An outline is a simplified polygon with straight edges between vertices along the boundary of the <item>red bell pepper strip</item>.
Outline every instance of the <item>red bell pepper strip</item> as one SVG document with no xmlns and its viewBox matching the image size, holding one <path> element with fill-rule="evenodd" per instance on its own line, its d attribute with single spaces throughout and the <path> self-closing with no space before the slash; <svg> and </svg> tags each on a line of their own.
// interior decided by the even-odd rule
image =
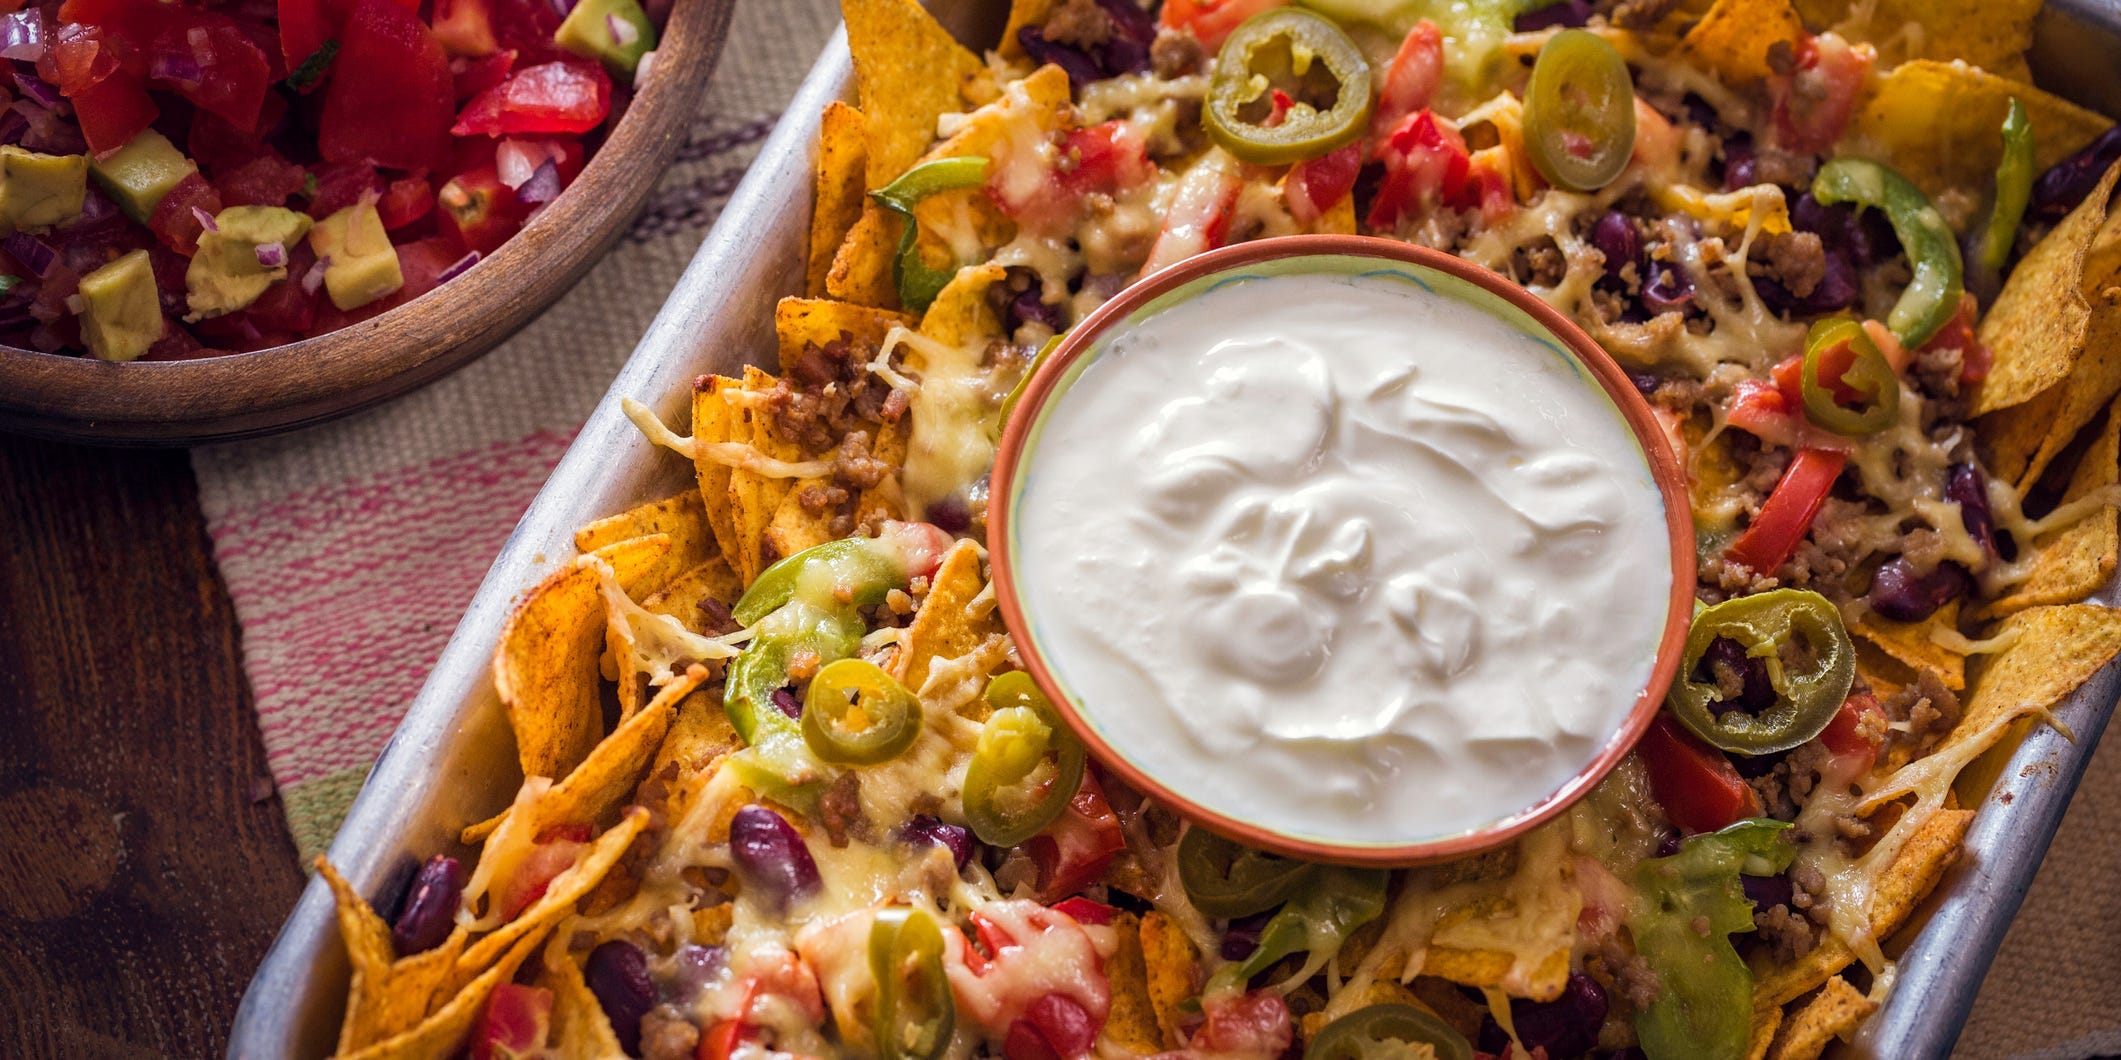
<svg viewBox="0 0 2121 1060">
<path fill-rule="evenodd" d="M 1211 55 L 1220 49 L 1224 39 L 1241 24 L 1261 12 L 1286 5 L 1290 0 L 1165 0 L 1160 13 L 1160 25 L 1169 29 L 1190 31 Z"/>
<path fill-rule="evenodd" d="M 1440 205 L 1459 207 L 1479 204 L 1466 198 L 1471 155 L 1457 130 L 1426 108 L 1409 115 L 1388 136 L 1377 152 L 1386 172 L 1366 219 L 1372 229 L 1395 230 L 1405 218 L 1422 216 Z"/>
<path fill-rule="evenodd" d="M 1800 449 L 1751 524 L 1727 549 L 1725 556 L 1762 574 L 1771 574 L 1790 558 L 1806 534 L 1846 463 L 1847 453 L 1821 449 Z"/>
<path fill-rule="evenodd" d="M 305 60 L 337 32 L 339 18 L 332 5 L 326 0 L 277 0 L 276 13 L 284 67 L 290 71 L 298 69 Z"/>
<path fill-rule="evenodd" d="M 37 61 L 38 75 L 70 98 L 89 89 L 120 69 L 116 48 L 107 46 L 106 32 L 97 26 L 68 21 L 59 27 L 51 43 Z"/>
<path fill-rule="evenodd" d="M 1406 34 L 1389 65 L 1371 117 L 1371 138 L 1381 144 L 1407 116 L 1429 106 L 1441 82 L 1443 69 L 1443 45 L 1441 31 L 1431 22 L 1424 18 Z"/>
<path fill-rule="evenodd" d="M 499 136 L 529 133 L 584 133 L 602 124 L 610 111 L 611 81 L 599 64 L 558 60 L 519 70 L 502 83 L 475 96 L 459 114 L 450 132 L 458 136 L 486 135 Z"/>
<path fill-rule="evenodd" d="M 1048 904 L 1076 893 L 1095 882 L 1125 844 L 1121 824 L 1106 799 L 1094 773 L 1086 772 L 1076 793 L 1059 817 L 1023 846 L 1037 868 L 1037 897 Z"/>
<path fill-rule="evenodd" d="M 1875 762 L 1883 741 L 1861 734 L 1866 715 L 1882 715 L 1882 709 L 1875 696 L 1868 693 L 1858 693 L 1847 698 L 1836 715 L 1817 737 L 1835 759 L 1850 764 L 1850 774 L 1859 776 L 1869 772 Z"/>
<path fill-rule="evenodd" d="M 1658 713 L 1636 747 L 1648 771 L 1653 792 L 1672 824 L 1689 834 L 1713 832 L 1743 818 L 1759 815 L 1759 799 L 1725 756 L 1680 728 L 1667 714 Z"/>
<path fill-rule="evenodd" d="M 188 257 L 196 251 L 203 226 L 198 217 L 201 212 L 210 217 L 218 215 L 223 205 L 219 192 L 195 171 L 184 177 L 159 203 L 148 219 L 148 227 L 163 246 Z"/>
<path fill-rule="evenodd" d="M 1820 36 L 1804 35 L 1794 48 L 1794 69 L 1788 73 L 1768 77 L 1772 125 L 1776 146 L 1802 153 L 1827 152 L 1838 141 L 1857 104 L 1876 53 L 1868 44 L 1851 44 L 1833 33 Z"/>
<path fill-rule="evenodd" d="M 1284 181 L 1284 197 L 1293 218 L 1303 224 L 1314 224 L 1351 193 L 1361 165 L 1361 143 L 1350 143 L 1327 154 L 1297 163 L 1289 171 Z"/>
<path fill-rule="evenodd" d="M 451 64 L 456 101 L 460 104 L 504 82 L 513 70 L 519 53 L 513 49 L 497 51 L 478 59 L 454 59 Z"/>
<path fill-rule="evenodd" d="M 362 163 L 409 170 L 438 169 L 448 161 L 453 84 L 444 52 L 417 15 L 388 0 L 356 0 L 347 18 L 336 66 L 360 75 L 332 78 L 327 88 L 318 131 L 319 153 L 327 162 Z"/>
</svg>

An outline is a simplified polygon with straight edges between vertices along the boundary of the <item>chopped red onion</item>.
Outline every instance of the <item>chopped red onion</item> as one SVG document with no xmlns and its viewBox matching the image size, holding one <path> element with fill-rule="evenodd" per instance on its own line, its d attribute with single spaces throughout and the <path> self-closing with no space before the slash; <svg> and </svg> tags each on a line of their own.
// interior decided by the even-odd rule
<svg viewBox="0 0 2121 1060">
<path fill-rule="evenodd" d="M 197 206 L 190 207 L 192 214 L 205 232 L 219 233 L 218 225 L 213 216 Z"/>
<path fill-rule="evenodd" d="M 0 109 L 0 144 L 14 144 L 20 141 L 29 128 L 29 121 L 12 108 Z"/>
<path fill-rule="evenodd" d="M 516 189 L 518 199 L 525 204 L 541 204 L 551 201 L 559 195 L 561 187 L 555 163 L 549 158 L 540 163 L 529 179 Z"/>
<path fill-rule="evenodd" d="M 637 64 L 633 80 L 633 86 L 638 90 L 647 80 L 657 54 L 653 49 L 642 55 Z"/>
<path fill-rule="evenodd" d="M 638 30 L 631 22 L 621 18 L 616 14 L 607 14 L 606 18 L 607 28 L 614 43 L 621 47 L 629 47 L 638 42 L 640 35 Z"/>
<path fill-rule="evenodd" d="M 553 11 L 564 19 L 576 5 L 576 0 L 547 0 Z"/>
<path fill-rule="evenodd" d="M 16 71 L 14 75 L 14 81 L 24 96 L 47 108 L 56 108 L 64 104 L 64 98 L 57 88 L 33 74 Z"/>
<path fill-rule="evenodd" d="M 30 99 L 19 99 L 9 105 L 9 109 L 24 119 L 29 126 L 20 139 L 21 145 L 29 150 L 52 154 L 78 154 L 86 152 L 87 146 L 78 128 L 69 120 Z"/>
<path fill-rule="evenodd" d="M 503 139 L 496 147 L 495 162 L 497 176 L 503 184 L 512 189 L 518 189 L 535 174 L 539 164 L 550 161 L 555 163 L 564 157 L 564 150 L 557 142 L 546 140 Z"/>
<path fill-rule="evenodd" d="M 188 53 L 163 51 L 155 55 L 150 67 L 150 76 L 154 79 L 196 88 L 204 82 L 204 68 L 196 57 Z"/>
<path fill-rule="evenodd" d="M 56 251 L 51 245 L 35 237 L 17 231 L 0 239 L 0 246 L 30 273 L 41 275 L 51 266 L 56 256 Z"/>
<path fill-rule="evenodd" d="M 262 268 L 280 268 L 286 266 L 289 257 L 285 245 L 280 242 L 271 242 L 257 245 L 254 249 L 256 260 Z"/>
<path fill-rule="evenodd" d="M 41 58 L 46 50 L 45 34 L 46 28 L 42 9 L 33 7 L 0 17 L 0 58 L 33 62 Z"/>
<path fill-rule="evenodd" d="M 466 272 L 481 259 L 480 251 L 472 250 L 445 269 L 436 279 L 437 284 L 449 281 Z"/>
<path fill-rule="evenodd" d="M 330 255 L 319 256 L 314 266 L 304 276 L 301 282 L 302 287 L 305 293 L 314 295 L 323 284 L 326 273 L 331 263 Z"/>
</svg>

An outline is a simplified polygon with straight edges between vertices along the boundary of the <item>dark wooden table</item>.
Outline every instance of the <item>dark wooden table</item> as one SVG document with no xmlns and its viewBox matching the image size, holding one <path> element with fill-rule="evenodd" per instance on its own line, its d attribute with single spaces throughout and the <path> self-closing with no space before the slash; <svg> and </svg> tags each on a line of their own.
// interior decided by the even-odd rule
<svg viewBox="0 0 2121 1060">
<path fill-rule="evenodd" d="M 185 453 L 96 450 L 0 436 L 0 1057 L 216 1057 L 221 1055 L 241 991 L 303 885 L 278 798 L 273 793 L 241 666 L 237 620 L 213 562 Z"/>
</svg>

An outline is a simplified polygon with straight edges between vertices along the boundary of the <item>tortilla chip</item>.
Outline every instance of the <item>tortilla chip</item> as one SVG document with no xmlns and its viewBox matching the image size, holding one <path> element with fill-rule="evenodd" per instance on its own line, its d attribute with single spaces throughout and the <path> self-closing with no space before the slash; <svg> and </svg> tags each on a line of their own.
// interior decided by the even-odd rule
<svg viewBox="0 0 2121 1060">
<path fill-rule="evenodd" d="M 876 485 L 863 490 L 857 502 L 856 518 L 858 525 L 872 525 L 883 520 L 906 518 L 898 474 L 906 461 L 911 417 L 904 417 L 899 422 L 882 425 L 871 445 L 871 456 L 891 468 L 892 472 Z"/>
<path fill-rule="evenodd" d="M 1978 191 L 1989 188 L 2001 151 L 2000 129 L 2011 98 L 2018 98 L 2025 107 L 2035 136 L 2036 172 L 2042 172 L 2085 145 L 2111 124 L 2109 119 L 2030 86 L 1959 63 L 1918 60 L 1901 65 L 1876 80 L 1871 93 L 1851 121 L 1844 141 L 1858 146 L 1854 152 L 1886 162 L 1924 190 L 1956 226 L 1963 227 L 1980 206 Z"/>
<path fill-rule="evenodd" d="M 1969 414 L 1980 415 L 2023 403 L 2067 379 L 2083 354 L 2093 311 L 2083 289 L 2084 261 L 2106 219 L 2108 199 L 2121 166 L 2107 172 L 2092 193 L 2021 260 L 1979 324 L 1978 339 L 1993 352 L 1993 366 L 1976 393 Z M 2024 482 L 2038 471 L 2013 472 L 2008 466 L 1996 468 L 2012 482 Z"/>
<path fill-rule="evenodd" d="M 670 556 L 680 558 L 703 552 L 684 565 L 689 568 L 718 552 L 707 522 L 704 501 L 695 490 L 677 495 L 641 505 L 622 513 L 592 522 L 576 532 L 574 539 L 577 550 L 586 554 L 622 541 L 658 534 L 668 535 L 671 540 Z"/>
<path fill-rule="evenodd" d="M 905 637 L 904 648 L 894 663 L 894 676 L 907 688 L 919 691 L 927 680 L 933 660 L 956 658 L 973 650 L 986 636 L 1000 631 L 992 609 L 974 615 L 971 605 L 987 586 L 978 547 L 969 541 L 959 541 L 950 549 L 930 581 L 930 589 Z"/>
<path fill-rule="evenodd" d="M 575 864 L 551 880 L 544 894 L 506 923 L 475 941 L 458 959 L 460 974 L 483 968 L 519 943 L 542 939 L 544 933 L 573 911 L 576 903 L 599 883 L 648 823 L 649 813 L 634 806 L 593 842 Z"/>
<path fill-rule="evenodd" d="M 915 0 L 841 0 L 867 137 L 866 170 L 869 189 L 882 187 L 918 160 L 934 139 L 940 116 L 966 109 L 961 86 L 981 73 L 985 66 L 976 54 L 962 46 Z"/>
<path fill-rule="evenodd" d="M 947 139 L 923 154 L 922 161 L 959 157 L 980 157 L 990 159 L 990 170 L 1027 149 L 1020 146 L 1034 131 L 1049 136 L 1073 126 L 1074 113 L 1067 74 L 1059 66 L 1047 65 L 1009 86 L 1000 97 L 970 112 Z M 939 266 L 951 262 L 956 245 L 943 239 L 940 232 L 971 232 L 983 247 L 997 248 L 1015 239 L 1016 226 L 984 187 L 943 190 L 913 206 L 921 225 L 920 243 L 924 258 Z"/>
<path fill-rule="evenodd" d="M 1004 326 L 999 313 L 987 297 L 989 288 L 1006 278 L 1006 269 L 999 264 L 988 263 L 962 269 L 938 294 L 921 319 L 918 330 L 923 335 L 951 346 L 966 347 L 1004 337 Z"/>
<path fill-rule="evenodd" d="M 1958 740 L 1965 733 L 1977 732 L 1997 717 L 2028 703 L 2047 705 L 2060 701 L 2121 652 L 2121 611 L 2094 604 L 2033 607 L 2008 617 L 1991 635 L 2017 630 L 2017 639 L 1999 654 L 1979 676 L 1964 715 L 1949 739 Z"/>
<path fill-rule="evenodd" d="M 1144 952 L 1140 940 L 1139 920 L 1132 913 L 1121 913 L 1112 924 L 1118 948 L 1103 964 L 1111 990 L 1110 1008 L 1103 1031 L 1105 1038 L 1133 1055 L 1149 1055 L 1163 1050 L 1162 1033 L 1149 991 Z"/>
<path fill-rule="evenodd" d="M 825 293 L 833 298 L 860 305 L 893 308 L 899 305 L 894 269 L 900 221 L 897 215 L 870 201 L 865 201 L 859 217 L 834 255 L 825 283 Z"/>
<path fill-rule="evenodd" d="M 1199 952 L 1185 933 L 1173 920 L 1161 913 L 1152 911 L 1143 914 L 1139 927 L 1139 939 L 1144 958 L 1146 985 L 1158 1027 L 1162 1030 L 1164 1049 L 1179 1049 L 1185 1044 L 1184 1025 L 1189 1018 L 1185 1005 L 1198 994 L 1201 987 L 1201 973 Z"/>
<path fill-rule="evenodd" d="M 1880 1006 L 1838 975 L 1829 979 L 1818 995 L 1795 1010 L 1781 1026 L 1766 1054 L 1769 1060 L 1816 1060 L 1834 1038 L 1848 1036 Z"/>
<path fill-rule="evenodd" d="M 747 588 L 764 568 L 792 553 L 776 549 L 768 532 L 776 512 L 795 484 L 794 480 L 761 474 L 747 469 L 733 468 L 730 472 L 730 494 L 739 546 L 736 569 Z M 748 443 L 765 456 L 795 463 L 809 457 L 794 443 L 776 434 L 768 425 L 764 411 L 755 407 L 740 409 L 740 422 L 732 427 L 732 440 Z M 774 377 L 755 367 L 746 366 L 743 389 L 752 394 L 764 393 L 776 383 Z"/>
<path fill-rule="evenodd" d="M 447 1002 L 411 1029 L 348 1055 L 346 1060 L 422 1060 L 453 1055 L 460 1050 L 496 987 L 512 979 L 517 969 L 536 947 L 538 938 L 524 937 L 460 990 Z"/>
<path fill-rule="evenodd" d="M 1918 622 L 1898 622 L 1885 619 L 1867 611 L 1850 631 L 1869 641 L 1888 655 L 1914 669 L 1935 672 L 1948 688 L 1956 691 L 1965 688 L 1965 656 L 1956 650 L 1937 643 L 1931 635 L 1938 630 L 1957 631 L 1961 602 L 1955 600 L 1941 607 L 1928 618 Z"/>
<path fill-rule="evenodd" d="M 684 809 L 713 776 L 715 760 L 744 746 L 724 712 L 717 694 L 698 690 L 680 702 L 673 721 L 649 769 L 649 777 L 665 778 L 655 792 L 643 791 L 642 805 L 669 821 L 681 820 Z"/>
<path fill-rule="evenodd" d="M 495 686 L 516 737 L 519 760 L 524 776 L 563 777 L 590 752 L 602 734 L 603 708 L 600 699 L 598 660 L 604 649 L 605 611 L 596 571 L 570 563 L 528 593 L 504 626 L 493 664 Z M 671 546 L 668 536 L 659 534 L 615 543 L 593 553 L 609 564 L 622 584 L 635 580 L 658 563 Z"/>
<path fill-rule="evenodd" d="M 1898 930 L 1961 854 L 1961 839 L 1973 820 L 1973 810 L 1940 810 L 1924 820 L 1908 839 L 1888 870 L 1879 875 L 1872 896 L 1870 915 L 1874 938 L 1885 939 Z M 1755 1008 L 1780 1006 L 1823 985 L 1855 959 L 1852 950 L 1837 936 L 1826 934 L 1803 958 L 1779 967 L 1755 958 Z"/>
<path fill-rule="evenodd" d="M 841 536 L 831 531 L 835 509 L 828 507 L 813 512 L 802 502 L 805 489 L 822 488 L 829 485 L 829 480 L 819 479 L 797 480 L 774 513 L 766 532 L 766 539 L 775 554 L 782 556 L 792 555 L 819 544 L 834 540 Z"/>
<path fill-rule="evenodd" d="M 729 504 L 730 468 L 721 462 L 701 456 L 695 459 L 695 474 L 704 509 L 720 553 L 734 567 L 739 549 L 733 514 Z M 728 405 L 726 392 L 737 387 L 736 381 L 717 376 L 701 376 L 694 384 L 692 431 L 696 441 L 717 443 L 729 441 L 737 412 Z"/>
<path fill-rule="evenodd" d="M 442 999 L 434 996 L 445 984 L 468 934 L 459 926 L 435 949 L 402 958 L 396 957 L 388 926 L 327 860 L 320 856 L 314 864 L 333 892 L 340 929 L 352 969 L 347 1005 L 336 1050 L 339 1054 L 350 1053 L 403 1032 L 419 1024 Z"/>
<path fill-rule="evenodd" d="M 2121 556 L 2121 521 L 2114 507 L 2104 506 L 2073 523 L 2038 540 L 2031 574 L 2005 597 L 1989 605 L 1989 613 L 2001 616 L 2039 605 L 2080 602 L 2109 582 L 2116 568 L 2117 556 Z M 2080 500 L 2121 480 L 2121 402 L 2108 415 L 2097 441 L 2082 455 L 2063 497 L 2063 503 Z"/>
<path fill-rule="evenodd" d="M 1778 1006 L 1755 1007 L 1752 1016 L 1752 1028 L 1748 1038 L 1747 1060 L 1764 1060 L 1784 1019 L 1784 1009 Z"/>
<path fill-rule="evenodd" d="M 825 294 L 827 278 L 839 247 L 860 217 L 865 199 L 867 141 L 864 116 L 858 109 L 838 100 L 826 106 L 821 119 L 811 224 L 806 265 L 806 292 L 814 297 Z"/>
<path fill-rule="evenodd" d="M 2023 404 L 1985 416 L 1976 426 L 1982 441 L 1987 445 L 1993 470 L 2022 490 L 2030 487 L 2121 391 L 2121 215 L 2110 214 L 2084 257 L 2082 293 L 2090 310 L 2084 342 L 2066 379 Z"/>
<path fill-rule="evenodd" d="M 1420 974 L 1437 977 L 1465 986 L 1500 989 L 1506 980 L 1512 980 L 1519 963 L 1515 956 L 1506 952 L 1487 950 L 1465 950 L 1444 946 L 1432 946 L 1425 951 Z M 1522 995 L 1536 1001 L 1550 1001 L 1560 996 L 1565 987 L 1569 972 L 1569 948 L 1564 946 L 1549 953 L 1532 967 L 1522 983 L 1513 982 L 1509 992 L 1516 995 L 1518 986 L 1526 987 Z"/>
<path fill-rule="evenodd" d="M 824 346 L 845 336 L 870 347 L 881 347 L 892 327 L 899 326 L 914 327 L 917 321 L 905 314 L 821 298 L 788 298 L 778 301 L 775 311 L 779 371 L 782 376 L 795 375 L 797 364 L 808 345 Z"/>
<path fill-rule="evenodd" d="M 1832 30 L 1848 40 L 1869 43 L 1878 51 L 1877 68 L 1887 70 L 1913 59 L 1958 60 L 2023 83 L 2030 83 L 2024 55 L 2031 43 L 2033 22 L 2041 6 L 2041 0 L 1797 0 L 1796 7 L 1808 26 Z"/>
<path fill-rule="evenodd" d="M 574 1058 L 618 1058 L 625 1054 L 600 1003 L 587 984 L 582 970 L 555 939 L 545 947 L 543 985 L 554 991 L 551 1038 L 554 1048 L 550 1055 Z"/>
<path fill-rule="evenodd" d="M 732 605 L 741 596 L 742 587 L 727 560 L 718 556 L 685 572 L 642 602 L 643 607 L 653 613 L 674 617 L 691 629 L 703 629 L 701 606 L 710 599 L 725 605 Z"/>
<path fill-rule="evenodd" d="M 1724 81 L 1741 85 L 1765 79 L 1770 73 L 1766 55 L 1771 44 L 1780 41 L 1794 42 L 1805 32 L 1802 20 L 1788 0 L 1717 0 L 1704 17 L 1687 32 L 1682 42 L 1682 57 L 1695 65 L 1719 75 Z"/>
<path fill-rule="evenodd" d="M 1008 19 L 997 47 L 998 52 L 1004 59 L 1015 60 L 1025 56 L 1019 34 L 1020 30 L 1028 26 L 1040 26 L 1046 21 L 1058 0 L 1012 0 Z"/>
</svg>

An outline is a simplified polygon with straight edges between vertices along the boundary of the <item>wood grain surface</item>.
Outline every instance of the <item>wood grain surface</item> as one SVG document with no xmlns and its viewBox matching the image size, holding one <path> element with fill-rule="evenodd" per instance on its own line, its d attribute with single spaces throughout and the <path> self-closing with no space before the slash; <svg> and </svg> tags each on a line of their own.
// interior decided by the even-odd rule
<svg viewBox="0 0 2121 1060">
<path fill-rule="evenodd" d="M 95 450 L 0 436 L 0 1057 L 218 1057 L 244 986 L 303 884 L 267 769 L 240 664 L 236 618 L 214 566 L 185 453 Z"/>
</svg>

